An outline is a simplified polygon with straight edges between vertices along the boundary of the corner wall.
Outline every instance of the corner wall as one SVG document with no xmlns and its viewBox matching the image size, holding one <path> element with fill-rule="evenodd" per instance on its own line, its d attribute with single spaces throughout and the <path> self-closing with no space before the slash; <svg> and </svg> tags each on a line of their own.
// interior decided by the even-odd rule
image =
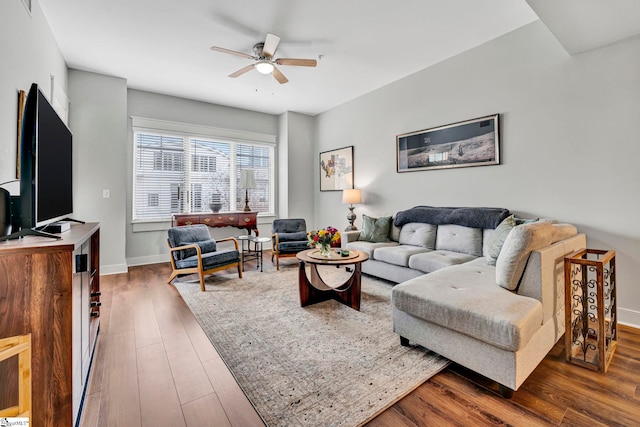
<svg viewBox="0 0 640 427">
<path fill-rule="evenodd" d="M 356 207 L 360 227 L 362 212 L 375 216 L 392 213 L 418 205 L 449 206 L 490 206 L 505 207 L 523 217 L 549 217 L 575 224 L 587 236 L 589 248 L 616 250 L 619 321 L 640 326 L 640 229 L 637 225 L 637 214 L 640 210 L 638 187 L 640 176 L 637 119 L 640 115 L 640 39 L 634 39 L 571 57 L 562 48 L 542 22 L 537 21 L 506 35 L 317 116 L 316 121 L 316 152 L 354 145 L 354 186 L 362 189 L 364 204 Z M 494 113 L 501 114 L 501 165 L 401 173 L 396 172 L 395 135 L 447 124 Z M 318 166 L 315 162 L 315 218 L 343 229 L 347 224 L 339 192 L 318 192 Z"/>
<path fill-rule="evenodd" d="M 125 79 L 72 69 L 69 74 L 70 121 L 74 136 L 74 218 L 85 221 L 100 222 L 100 242 L 101 274 L 127 272 L 125 253 L 126 175 L 129 168 L 126 162 L 127 132 L 127 83 Z M 107 199 L 103 194 L 104 189 L 110 193 Z"/>
</svg>

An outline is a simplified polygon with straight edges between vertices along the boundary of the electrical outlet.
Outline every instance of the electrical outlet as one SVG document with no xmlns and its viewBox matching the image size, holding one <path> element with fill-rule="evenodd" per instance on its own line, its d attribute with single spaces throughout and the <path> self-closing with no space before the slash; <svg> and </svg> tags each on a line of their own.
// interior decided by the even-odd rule
<svg viewBox="0 0 640 427">
<path fill-rule="evenodd" d="M 103 189 L 103 194 L 102 192 L 103 198 L 107 199 L 110 198 L 110 190 L 108 189 Z"/>
</svg>

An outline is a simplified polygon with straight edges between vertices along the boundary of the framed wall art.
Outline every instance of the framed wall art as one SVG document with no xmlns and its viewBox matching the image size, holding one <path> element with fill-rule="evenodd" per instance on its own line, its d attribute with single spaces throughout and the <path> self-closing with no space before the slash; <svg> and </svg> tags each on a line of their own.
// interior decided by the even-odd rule
<svg viewBox="0 0 640 427">
<path fill-rule="evenodd" d="M 500 164 L 499 149 L 499 114 L 469 120 L 424 130 L 404 134 L 396 135 L 397 172 L 403 172 L 438 169 L 493 165 Z"/>
<path fill-rule="evenodd" d="M 320 153 L 320 191 L 340 191 L 344 189 L 353 189 L 353 146 L 350 146 Z"/>
</svg>

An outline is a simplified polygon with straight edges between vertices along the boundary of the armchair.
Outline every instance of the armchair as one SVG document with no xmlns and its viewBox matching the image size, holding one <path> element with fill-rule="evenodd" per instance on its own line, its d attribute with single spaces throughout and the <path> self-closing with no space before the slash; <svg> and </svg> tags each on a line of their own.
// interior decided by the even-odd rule
<svg viewBox="0 0 640 427">
<path fill-rule="evenodd" d="M 277 270 L 279 270 L 279 261 L 280 257 L 290 257 L 295 256 L 298 252 L 309 249 L 307 236 L 306 223 L 304 219 L 277 219 L 273 221 L 272 232 L 272 263 L 275 257 Z"/>
<path fill-rule="evenodd" d="M 168 230 L 168 244 L 170 252 L 170 261 L 173 270 L 168 280 L 169 284 L 177 276 L 197 273 L 199 277 L 201 290 L 205 292 L 204 276 L 232 267 L 237 267 L 239 278 L 242 278 L 242 266 L 237 239 L 233 238 L 225 238 L 217 241 L 211 238 L 207 225 L 201 224 L 197 225 L 173 227 Z M 226 241 L 233 241 L 235 249 L 218 250 L 217 244 Z"/>
</svg>

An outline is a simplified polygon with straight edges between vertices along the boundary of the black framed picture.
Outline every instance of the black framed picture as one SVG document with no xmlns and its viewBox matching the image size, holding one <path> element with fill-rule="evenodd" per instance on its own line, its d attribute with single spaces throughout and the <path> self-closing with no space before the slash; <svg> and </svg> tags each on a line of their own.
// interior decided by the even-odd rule
<svg viewBox="0 0 640 427">
<path fill-rule="evenodd" d="M 353 189 L 353 146 L 350 146 L 320 153 L 320 191 L 340 191 L 344 189 Z"/>
<path fill-rule="evenodd" d="M 500 164 L 499 149 L 499 114 L 469 120 L 424 130 L 403 134 L 396 136 L 397 172 L 403 172 L 438 169 L 493 165 Z"/>
</svg>

